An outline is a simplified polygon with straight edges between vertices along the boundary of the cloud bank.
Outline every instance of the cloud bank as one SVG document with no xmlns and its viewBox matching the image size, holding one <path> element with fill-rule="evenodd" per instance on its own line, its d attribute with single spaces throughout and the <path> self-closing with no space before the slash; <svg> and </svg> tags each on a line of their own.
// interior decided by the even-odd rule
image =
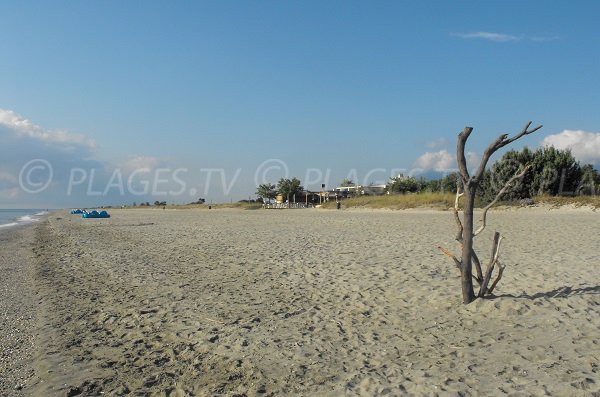
<svg viewBox="0 0 600 397">
<path fill-rule="evenodd" d="M 4 206 L 25 206 L 50 207 L 55 205 L 59 196 L 59 187 L 64 186 L 71 168 L 104 169 L 104 164 L 94 159 L 93 154 L 96 147 L 95 141 L 82 134 L 76 134 L 65 131 L 51 131 L 43 128 L 23 117 L 11 110 L 0 109 L 0 199 Z M 26 180 L 30 185 L 31 190 L 42 185 L 52 176 L 45 195 L 33 195 L 24 190 L 21 181 Z M 52 170 L 47 169 L 46 164 L 51 164 Z M 25 171 L 24 167 L 29 164 L 31 168 Z"/>
<path fill-rule="evenodd" d="M 82 134 L 76 134 L 65 131 L 51 131 L 45 130 L 11 110 L 0 109 L 0 126 L 9 131 L 15 136 L 19 138 L 30 138 L 36 141 L 62 145 L 62 149 L 76 149 L 82 146 L 90 150 L 96 149 L 96 142 Z"/>
<path fill-rule="evenodd" d="M 440 172 L 445 171 L 452 168 L 456 168 L 456 163 L 454 157 L 446 150 L 444 149 L 437 152 L 427 152 L 420 156 L 415 162 L 415 166 L 422 169 L 427 170 L 432 170 Z"/>
<path fill-rule="evenodd" d="M 551 146 L 561 150 L 570 149 L 573 155 L 580 161 L 584 163 L 591 163 L 596 164 L 600 163 L 600 133 L 588 132 L 581 130 L 563 130 L 562 132 L 547 136 L 540 143 L 541 146 Z"/>
<path fill-rule="evenodd" d="M 31 208 L 90 207 L 104 205 L 117 205 L 138 202 L 170 199 L 185 200 L 187 196 L 196 197 L 208 190 L 208 185 L 219 187 L 220 169 L 206 169 L 204 180 L 198 180 L 197 174 L 186 168 L 175 168 L 162 158 L 138 154 L 114 163 L 99 160 L 96 151 L 96 142 L 85 135 L 45 129 L 11 110 L 0 109 L 0 206 L 7 208 Z"/>
<path fill-rule="evenodd" d="M 0 109 L 0 204 L 5 207 L 21 208 L 26 207 L 44 208 L 68 206 L 89 206 L 128 202 L 148 197 L 144 194 L 131 194 L 145 191 L 139 187 L 152 186 L 152 179 L 157 168 L 165 164 L 160 158 L 138 155 L 129 157 L 119 164 L 98 160 L 95 152 L 96 142 L 83 134 L 77 134 L 66 131 L 54 131 L 43 128 L 11 110 Z M 169 181 L 163 181 L 163 176 L 159 175 L 161 185 L 154 189 L 171 190 Z"/>
</svg>

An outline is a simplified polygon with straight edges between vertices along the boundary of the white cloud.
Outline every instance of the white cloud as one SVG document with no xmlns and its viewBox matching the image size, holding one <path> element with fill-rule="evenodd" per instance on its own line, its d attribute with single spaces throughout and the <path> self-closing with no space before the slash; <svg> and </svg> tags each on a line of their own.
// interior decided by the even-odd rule
<svg viewBox="0 0 600 397">
<path fill-rule="evenodd" d="M 153 170 L 159 166 L 163 162 L 160 158 L 149 156 L 145 156 L 137 155 L 131 157 L 123 163 L 122 168 L 127 172 L 132 172 L 136 170 L 146 169 Z"/>
<path fill-rule="evenodd" d="M 165 173 L 161 174 L 152 174 L 160 167 L 164 167 L 167 161 L 155 157 L 139 155 L 131 156 L 121 163 L 113 163 L 99 160 L 93 150 L 95 143 L 84 135 L 61 131 L 51 131 L 39 126 L 10 110 L 0 109 L 0 196 L 0 204 L 5 207 L 20 208 L 40 208 L 72 206 L 89 206 L 125 203 L 134 201 L 147 200 L 151 196 L 183 191 L 181 183 Z M 150 170 L 146 173 L 139 173 L 131 181 L 126 175 L 141 169 Z M 46 186 L 41 190 L 35 190 L 40 186 Z"/>
<path fill-rule="evenodd" d="M 541 146 L 552 146 L 560 150 L 570 149 L 575 157 L 580 161 L 586 163 L 596 163 L 600 162 L 600 133 L 587 132 L 582 130 L 563 130 L 562 132 L 547 136 L 540 143 Z"/>
<path fill-rule="evenodd" d="M 19 115 L 12 110 L 0 109 L 0 124 L 20 137 L 29 137 L 44 142 L 68 145 L 83 145 L 93 150 L 96 146 L 96 142 L 82 134 L 76 134 L 65 131 L 49 131 L 44 129 Z"/>
<path fill-rule="evenodd" d="M 431 149 L 435 149 L 443 147 L 444 147 L 450 142 L 445 138 L 438 138 L 426 144 L 427 147 Z"/>
<path fill-rule="evenodd" d="M 435 152 L 427 152 L 422 155 L 415 161 L 414 166 L 422 169 L 426 171 L 448 172 L 457 170 L 457 164 L 455 155 L 449 153 L 446 149 Z M 480 165 L 481 156 L 475 152 L 468 151 L 465 155 L 468 169 L 475 169 Z"/>
<path fill-rule="evenodd" d="M 426 170 L 445 171 L 454 168 L 455 162 L 454 156 L 451 155 L 448 151 L 444 149 L 437 152 L 427 152 L 422 155 L 416 160 L 415 165 L 417 167 Z"/>
<path fill-rule="evenodd" d="M 95 179 L 100 182 L 104 176 L 106 165 L 95 159 L 93 154 L 94 142 L 84 135 L 61 131 L 51 131 L 39 126 L 11 110 L 0 109 L 0 157 L 1 161 L 0 178 L 0 195 L 3 199 L 2 205 L 16 208 L 27 207 L 48 207 L 54 205 L 62 206 L 67 200 L 80 201 L 81 195 L 70 195 L 67 188 L 73 169 L 95 170 Z M 27 191 L 36 184 L 45 182 L 50 174 L 51 181 L 39 194 Z M 29 164 L 48 164 L 51 171 L 45 172 L 36 167 L 28 168 Z M 85 192 L 86 185 L 82 184 L 78 186 Z"/>
<path fill-rule="evenodd" d="M 508 34 L 491 32 L 479 31 L 480 32 L 462 33 L 457 33 L 456 36 L 466 39 L 482 39 L 497 42 L 501 42 L 518 41 L 522 39 L 520 37 Z"/>
<path fill-rule="evenodd" d="M 481 159 L 481 158 L 477 153 L 473 152 L 467 152 L 466 156 L 467 166 L 469 169 L 473 169 L 478 167 L 480 163 Z"/>
</svg>

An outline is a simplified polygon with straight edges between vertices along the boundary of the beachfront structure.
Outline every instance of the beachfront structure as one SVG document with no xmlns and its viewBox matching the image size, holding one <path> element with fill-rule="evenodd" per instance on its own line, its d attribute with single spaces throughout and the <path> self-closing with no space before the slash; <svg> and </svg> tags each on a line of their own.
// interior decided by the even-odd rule
<svg viewBox="0 0 600 397">
<path fill-rule="evenodd" d="M 361 185 L 356 185 L 344 186 L 336 187 L 333 192 L 335 196 L 336 192 L 339 197 L 345 198 L 346 197 L 356 195 L 383 195 L 387 193 L 387 184 L 370 184 L 365 186 Z"/>
<path fill-rule="evenodd" d="M 325 190 L 316 192 L 310 191 L 303 191 L 295 195 L 288 198 L 280 194 L 276 195 L 275 202 L 267 202 L 262 205 L 266 208 L 309 208 L 331 201 L 338 201 L 356 195 L 382 195 L 387 194 L 387 185 L 383 184 L 371 184 L 366 186 L 358 185 L 336 187 L 332 190 Z"/>
<path fill-rule="evenodd" d="M 276 195 L 275 202 L 268 201 L 263 204 L 263 208 L 309 208 L 320 204 L 328 199 L 324 195 L 325 192 L 318 192 L 304 191 L 289 197 L 289 199 L 280 194 Z"/>
</svg>

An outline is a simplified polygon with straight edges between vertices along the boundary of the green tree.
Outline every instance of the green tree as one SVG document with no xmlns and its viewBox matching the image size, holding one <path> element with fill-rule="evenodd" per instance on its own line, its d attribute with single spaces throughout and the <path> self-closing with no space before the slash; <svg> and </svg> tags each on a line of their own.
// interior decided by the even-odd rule
<svg viewBox="0 0 600 397">
<path fill-rule="evenodd" d="M 446 192 L 455 193 L 457 188 L 457 183 L 460 179 L 460 176 L 458 172 L 453 172 L 443 177 L 440 182 L 440 189 L 442 192 Z"/>
<path fill-rule="evenodd" d="M 539 149 L 534 153 L 533 164 L 534 178 L 530 191 L 531 196 L 536 194 L 563 195 L 574 195 L 581 180 L 581 167 L 572 154 L 570 150 L 559 150 L 552 147 Z"/>
<path fill-rule="evenodd" d="M 428 186 L 428 183 L 423 176 L 420 176 L 417 180 L 416 178 L 417 188 L 417 192 L 421 192 L 426 190 Z"/>
<path fill-rule="evenodd" d="M 570 150 L 560 150 L 553 147 L 546 147 L 532 151 L 527 148 L 518 151 L 512 150 L 507 152 L 487 170 L 483 175 L 478 196 L 485 202 L 491 201 L 511 177 L 529 164 L 530 169 L 521 180 L 515 181 L 507 192 L 503 195 L 503 199 L 508 201 L 529 198 L 539 195 L 575 195 L 582 182 L 582 168 L 573 156 Z"/>
<path fill-rule="evenodd" d="M 426 182 L 425 190 L 431 192 L 437 192 L 441 190 L 441 179 L 433 179 Z"/>
<path fill-rule="evenodd" d="M 340 187 L 347 187 L 354 186 L 355 184 L 351 179 L 345 178 L 344 178 L 340 184 Z"/>
<path fill-rule="evenodd" d="M 295 177 L 291 179 L 287 179 L 281 178 L 277 184 L 277 192 L 283 196 L 288 201 L 292 199 L 295 194 L 298 195 L 303 192 L 304 188 L 301 185 L 301 181 Z"/>
<path fill-rule="evenodd" d="M 405 177 L 402 175 L 398 175 L 400 176 L 390 178 L 390 182 L 388 184 L 388 191 L 394 193 L 409 193 L 418 192 L 420 184 L 414 177 Z"/>
<path fill-rule="evenodd" d="M 577 194 L 588 195 L 595 195 L 600 193 L 600 173 L 594 168 L 592 164 L 587 164 L 581 167 L 581 171 L 582 175 L 581 180 L 577 188 Z"/>
<path fill-rule="evenodd" d="M 263 199 L 263 203 L 266 200 L 270 200 L 275 198 L 277 193 L 275 189 L 275 185 L 270 183 L 265 183 L 260 185 L 259 185 L 255 194 L 261 198 Z"/>
<path fill-rule="evenodd" d="M 491 202 L 506 183 L 511 178 L 521 170 L 528 164 L 532 164 L 534 153 L 526 147 L 520 151 L 512 150 L 507 152 L 497 161 L 493 164 L 491 168 L 485 171 L 477 195 L 485 202 Z M 502 199 L 508 201 L 518 200 L 531 197 L 530 191 L 531 183 L 535 176 L 535 170 L 531 169 L 524 177 L 513 182 L 512 186 L 508 191 L 504 193 Z"/>
</svg>

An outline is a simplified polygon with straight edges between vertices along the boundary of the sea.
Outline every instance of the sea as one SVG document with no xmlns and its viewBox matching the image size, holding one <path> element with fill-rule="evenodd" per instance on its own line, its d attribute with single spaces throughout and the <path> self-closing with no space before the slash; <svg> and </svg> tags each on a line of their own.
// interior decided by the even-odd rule
<svg viewBox="0 0 600 397">
<path fill-rule="evenodd" d="M 38 209 L 0 209 L 0 230 L 5 229 L 9 229 L 16 226 L 34 223 L 40 220 L 42 216 L 48 213 L 46 210 Z"/>
</svg>

